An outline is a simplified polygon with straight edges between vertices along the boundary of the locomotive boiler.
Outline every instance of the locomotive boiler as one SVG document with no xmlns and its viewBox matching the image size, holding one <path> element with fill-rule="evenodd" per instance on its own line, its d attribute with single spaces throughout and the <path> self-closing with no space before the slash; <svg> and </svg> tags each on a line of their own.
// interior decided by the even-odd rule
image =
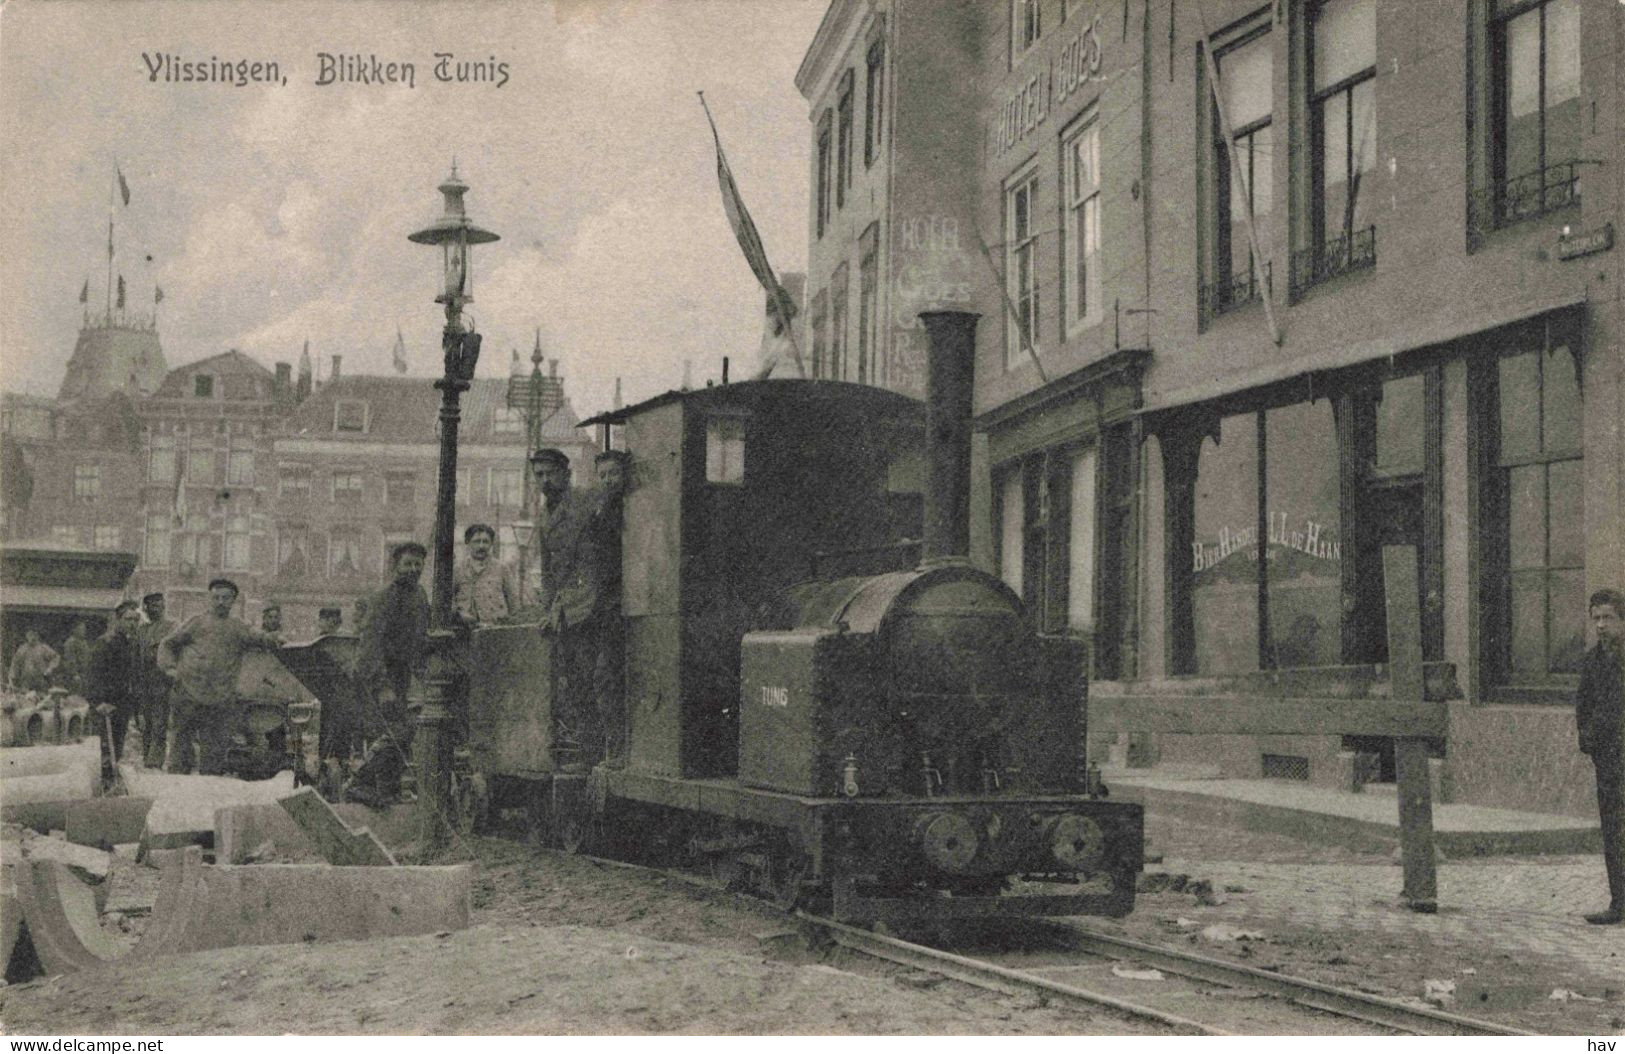
<svg viewBox="0 0 1625 1054">
<path fill-rule="evenodd" d="M 531 626 L 491 627 L 474 633 L 469 700 L 470 750 L 479 786 L 525 784 L 542 826 L 567 847 L 650 854 L 655 848 L 709 861 L 715 872 L 787 905 L 811 900 L 849 921 L 1025 914 L 1126 914 L 1143 858 L 1142 812 L 1136 804 L 1109 801 L 1089 774 L 1084 753 L 1088 648 L 1077 639 L 1040 635 L 1019 596 L 968 561 L 971 385 L 976 315 L 937 311 L 921 315 L 930 336 L 926 405 L 875 387 L 819 380 L 756 381 L 669 394 L 586 422 L 618 425 L 633 466 L 622 539 L 629 761 L 582 776 L 564 776 L 552 765 L 551 693 L 561 688 L 548 637 Z"/>
</svg>

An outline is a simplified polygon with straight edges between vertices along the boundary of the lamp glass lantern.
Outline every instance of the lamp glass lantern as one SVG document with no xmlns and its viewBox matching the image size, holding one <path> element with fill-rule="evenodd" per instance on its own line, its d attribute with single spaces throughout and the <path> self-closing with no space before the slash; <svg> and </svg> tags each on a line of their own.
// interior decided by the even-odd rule
<svg viewBox="0 0 1625 1054">
<path fill-rule="evenodd" d="M 467 214 L 463 198 L 470 187 L 459 178 L 454 161 L 450 176 L 438 186 L 444 198 L 442 215 L 428 226 L 409 235 L 409 240 L 421 244 L 440 245 L 443 256 L 443 290 L 435 302 L 446 304 L 449 315 L 454 316 L 462 305 L 473 302 L 469 248 L 473 245 L 498 241 L 499 236 L 474 224 Z"/>
</svg>

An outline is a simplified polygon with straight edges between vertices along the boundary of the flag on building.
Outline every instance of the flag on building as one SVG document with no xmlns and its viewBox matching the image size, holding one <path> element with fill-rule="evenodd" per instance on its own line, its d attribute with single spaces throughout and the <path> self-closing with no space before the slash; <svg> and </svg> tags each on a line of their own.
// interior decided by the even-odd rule
<svg viewBox="0 0 1625 1054">
<path fill-rule="evenodd" d="M 187 511 L 185 478 L 185 467 L 182 463 L 181 455 L 183 451 L 181 443 L 177 440 L 175 462 L 176 486 L 172 501 L 172 512 L 174 524 L 177 529 L 182 529 L 186 528 Z"/>
<path fill-rule="evenodd" d="M 128 206 L 130 202 L 131 196 L 129 188 L 120 168 L 116 165 L 115 167 L 120 194 L 124 205 Z"/>
<path fill-rule="evenodd" d="M 154 303 L 157 304 L 162 302 L 164 298 L 164 293 L 160 286 L 155 286 Z"/>
<path fill-rule="evenodd" d="M 403 336 L 398 326 L 396 340 L 393 351 L 393 364 L 397 373 L 406 374 L 408 366 Z"/>
<path fill-rule="evenodd" d="M 300 378 L 309 378 L 312 374 L 312 361 L 309 350 L 309 344 L 307 339 L 304 344 L 299 363 L 298 371 Z"/>
<path fill-rule="evenodd" d="M 790 322 L 795 314 L 794 304 L 777 279 L 769 262 L 759 235 L 744 203 L 725 156 L 718 132 L 702 93 L 699 94 L 712 132 L 717 154 L 717 173 L 725 214 L 752 271 L 770 298 L 786 331 L 790 330 Z M 798 366 L 800 362 L 799 350 L 792 345 Z"/>
<path fill-rule="evenodd" d="M 84 304 L 88 303 L 88 277 L 84 282 L 79 297 L 79 303 Z"/>
<path fill-rule="evenodd" d="M 117 281 L 117 286 L 116 307 L 121 310 L 125 307 L 126 295 L 126 291 L 125 282 L 123 276 L 119 275 Z"/>
</svg>

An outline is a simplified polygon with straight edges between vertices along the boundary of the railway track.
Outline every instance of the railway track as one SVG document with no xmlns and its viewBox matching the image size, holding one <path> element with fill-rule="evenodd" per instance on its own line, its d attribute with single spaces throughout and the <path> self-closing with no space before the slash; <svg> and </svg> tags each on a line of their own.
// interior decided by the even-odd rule
<svg viewBox="0 0 1625 1054">
<path fill-rule="evenodd" d="M 1518 1036 L 1535 1034 L 1487 1021 L 1414 1006 L 1369 994 L 1112 935 L 1069 921 L 1051 920 L 1044 935 L 1046 946 L 1008 954 L 1008 963 L 993 962 L 847 925 L 798 909 L 792 917 L 853 952 L 1003 994 L 1028 995 L 1087 1011 L 1103 1010 L 1188 1035 L 1281 1034 L 1312 1030 L 1301 1024 L 1311 1015 L 1357 1023 L 1372 1034 Z M 1174 1003 L 1194 1003 L 1201 1017 L 1160 1006 L 1062 980 L 1049 974 L 1111 978 L 1110 966 L 1127 963 L 1147 966 L 1192 983 L 1172 994 Z M 1282 1009 L 1270 1015 L 1270 1027 L 1234 1033 L 1208 1018 L 1207 1009 L 1249 1000 L 1269 1000 Z M 676 881 L 713 894 L 730 892 L 719 882 L 687 872 L 592 856 L 594 863 Z M 760 898 L 734 893 L 757 907 L 776 914 L 779 910 Z"/>
<path fill-rule="evenodd" d="M 1149 1005 L 1097 990 L 1081 987 L 1043 974 L 1084 972 L 1105 964 L 1129 962 L 1245 996 L 1265 996 L 1312 1012 L 1360 1022 L 1383 1032 L 1413 1035 L 1530 1035 L 1495 1023 L 1417 1007 L 1350 990 L 1100 933 L 1081 926 L 1059 924 L 1053 951 L 1021 954 L 1021 968 L 962 955 L 859 929 L 800 911 L 797 918 L 825 933 L 838 944 L 860 953 L 1007 994 L 1024 993 L 1086 1009 L 1103 1009 L 1164 1026 L 1179 1034 L 1229 1035 L 1226 1029 L 1162 1006 Z M 1183 1001 L 1198 1001 L 1213 993 L 1185 991 Z"/>
</svg>

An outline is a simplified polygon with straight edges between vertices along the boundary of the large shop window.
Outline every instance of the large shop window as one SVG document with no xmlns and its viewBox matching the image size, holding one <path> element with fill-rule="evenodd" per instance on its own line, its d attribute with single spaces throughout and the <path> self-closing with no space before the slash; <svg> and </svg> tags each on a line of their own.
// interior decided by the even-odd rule
<svg viewBox="0 0 1625 1054">
<path fill-rule="evenodd" d="M 1342 603 L 1341 596 L 1340 464 L 1333 411 L 1328 400 L 1224 417 L 1217 436 L 1202 440 L 1194 492 L 1194 531 L 1191 568 L 1192 630 L 1195 673 L 1215 674 L 1338 664 L 1341 654 Z"/>
<path fill-rule="evenodd" d="M 1498 0 L 1491 38 L 1494 90 L 1493 145 L 1491 154 L 1493 219 L 1496 224 L 1510 223 L 1578 203 L 1580 190 L 1579 157 L 1581 140 L 1580 49 L 1581 0 Z"/>
<path fill-rule="evenodd" d="M 1296 292 L 1350 271 L 1374 265 L 1376 257 L 1373 196 L 1369 178 L 1376 165 L 1375 42 L 1375 0 L 1325 0 L 1315 9 L 1312 21 L 1310 119 L 1311 153 L 1311 244 L 1294 254 L 1293 287 Z"/>
<path fill-rule="evenodd" d="M 1070 485 L 1067 624 L 1073 630 L 1089 630 L 1093 628 L 1096 486 L 1097 458 L 1095 448 L 1089 447 L 1072 455 L 1070 462 Z"/>
<path fill-rule="evenodd" d="M 1024 595 L 1024 532 L 1025 528 L 1024 487 L 1022 472 L 1017 467 L 1007 473 L 1000 488 L 999 534 L 998 538 L 1000 577 L 1017 595 Z"/>
<path fill-rule="evenodd" d="M 1501 683 L 1515 686 L 1548 684 L 1577 673 L 1585 647 L 1584 508 L 1581 395 L 1572 352 L 1573 335 L 1554 325 L 1541 346 L 1496 360 L 1492 379 L 1496 409 L 1486 415 L 1494 427 L 1492 463 L 1489 468 L 1486 534 L 1492 559 L 1485 578 L 1489 587 L 1488 664 Z"/>
<path fill-rule="evenodd" d="M 1208 280 L 1204 283 L 1200 308 L 1203 321 L 1264 296 L 1270 280 L 1268 260 L 1254 260 L 1246 224 L 1249 205 L 1261 249 L 1267 253 L 1273 195 L 1273 62 L 1272 39 L 1267 28 L 1217 53 L 1215 60 L 1226 111 L 1234 137 L 1234 149 L 1244 185 L 1236 183 L 1217 106 L 1210 106 L 1211 233 L 1213 241 Z"/>
</svg>

